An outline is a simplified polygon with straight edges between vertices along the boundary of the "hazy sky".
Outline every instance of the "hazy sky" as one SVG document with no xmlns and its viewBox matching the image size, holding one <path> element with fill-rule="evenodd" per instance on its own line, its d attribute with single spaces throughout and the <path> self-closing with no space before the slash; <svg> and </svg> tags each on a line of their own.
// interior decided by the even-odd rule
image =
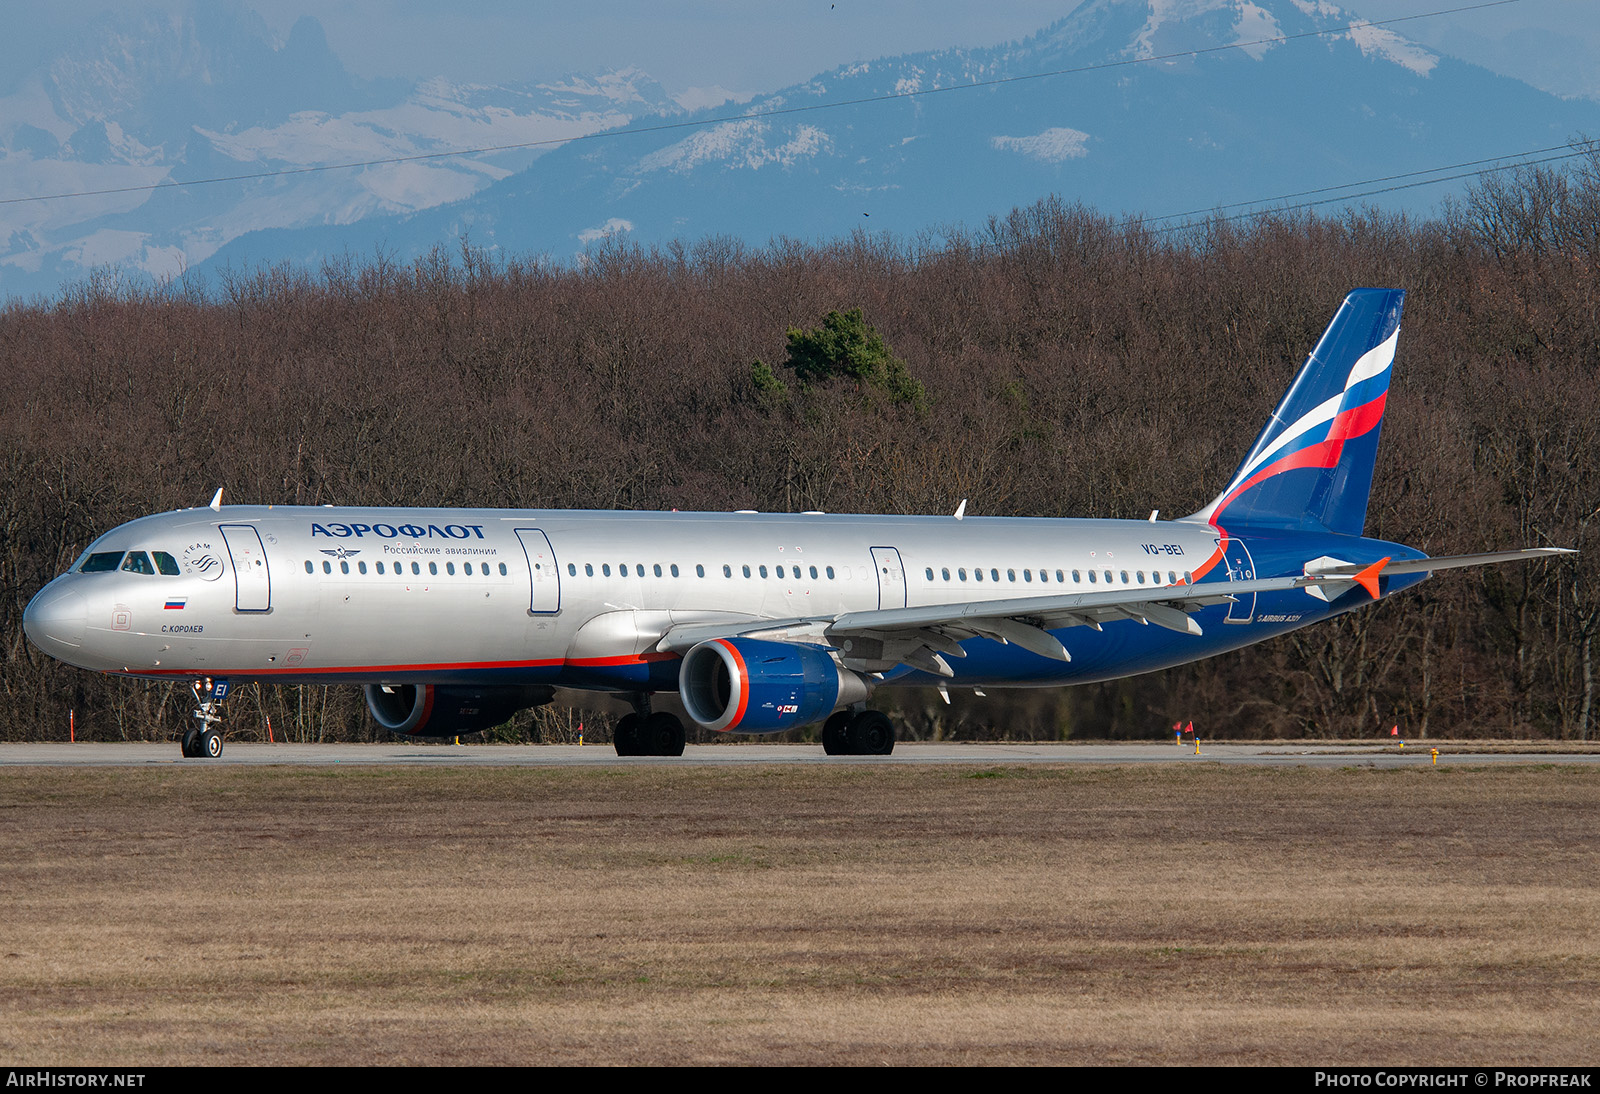
<svg viewBox="0 0 1600 1094">
<path fill-rule="evenodd" d="M 1026 35 L 1072 11 L 1078 0 L 783 0 L 591 0 L 582 4 L 541 0 L 477 0 L 448 10 L 436 0 L 244 0 L 282 37 L 303 13 L 321 20 L 333 49 L 353 72 L 365 76 L 444 76 L 459 81 L 501 82 L 633 66 L 649 71 L 674 95 L 691 88 L 723 87 L 746 96 L 780 87 L 849 61 L 939 47 L 991 45 Z M 1567 94 L 1600 92 L 1600 0 L 1519 0 L 1501 7 L 1409 22 L 1394 28 L 1409 38 Z M 50 37 L 67 34 L 90 13 L 124 4 L 108 0 L 64 0 L 41 6 L 33 0 L 0 0 L 0 16 L 8 27 L 50 25 Z M 1377 20 L 1461 6 L 1475 0 L 1342 0 L 1342 7 Z M 14 41 L 1 60 L 15 64 L 25 44 Z M 177 7 L 190 0 L 152 0 L 160 6 Z M 33 56 L 49 43 L 29 43 Z"/>
</svg>

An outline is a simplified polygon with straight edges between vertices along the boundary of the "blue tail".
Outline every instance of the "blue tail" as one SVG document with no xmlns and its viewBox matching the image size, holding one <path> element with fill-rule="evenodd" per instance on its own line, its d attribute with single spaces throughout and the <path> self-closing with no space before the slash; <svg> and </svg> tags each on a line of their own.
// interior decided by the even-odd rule
<svg viewBox="0 0 1600 1094">
<path fill-rule="evenodd" d="M 1228 485 L 1206 508 L 1191 516 L 1225 529 L 1256 527 L 1335 532 L 1359 537 L 1363 530 L 1405 292 L 1391 289 L 1357 289 L 1350 293 Z"/>
</svg>

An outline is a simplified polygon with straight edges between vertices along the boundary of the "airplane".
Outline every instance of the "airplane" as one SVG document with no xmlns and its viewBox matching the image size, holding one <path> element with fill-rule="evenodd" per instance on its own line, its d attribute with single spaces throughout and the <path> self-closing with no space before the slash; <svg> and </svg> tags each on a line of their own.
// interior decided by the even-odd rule
<svg viewBox="0 0 1600 1094">
<path fill-rule="evenodd" d="M 1378 601 L 1445 569 L 1572 554 L 1554 546 L 1438 558 L 1362 535 L 1405 292 L 1358 288 L 1347 296 L 1232 478 L 1208 506 L 1179 520 L 1118 520 L 966 517 L 964 500 L 952 515 L 928 516 L 223 505 L 220 488 L 210 505 L 136 519 L 104 534 L 27 605 L 24 631 L 40 651 L 80 668 L 140 678 L 193 681 L 196 723 L 182 736 L 184 756 L 221 755 L 220 709 L 229 689 L 246 681 L 361 685 L 375 722 L 395 735 L 449 737 L 490 728 L 567 690 L 609 693 L 630 705 L 613 735 L 618 755 L 681 755 L 687 731 L 674 712 L 652 709 L 652 696 L 676 692 L 687 717 L 708 731 L 770 734 L 820 722 L 828 755 L 889 755 L 897 736 L 890 718 L 866 705 L 878 687 L 985 688 L 1063 686 L 1152 672 L 1250 645 Z"/>
</svg>

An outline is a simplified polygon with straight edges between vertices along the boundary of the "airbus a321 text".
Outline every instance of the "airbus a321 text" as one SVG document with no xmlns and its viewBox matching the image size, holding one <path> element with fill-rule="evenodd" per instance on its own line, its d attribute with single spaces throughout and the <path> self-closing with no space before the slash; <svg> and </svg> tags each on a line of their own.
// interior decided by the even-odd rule
<svg viewBox="0 0 1600 1094">
<path fill-rule="evenodd" d="M 1209 506 L 1181 520 L 1115 520 L 787 514 L 251 506 L 213 505 L 138 519 L 107 532 L 26 607 L 25 633 L 40 650 L 75 666 L 132 677 L 193 680 L 199 706 L 183 754 L 220 755 L 219 707 L 229 687 L 248 681 L 361 684 L 376 722 L 396 734 L 450 736 L 490 728 L 568 688 L 615 694 L 631 704 L 614 735 L 619 754 L 680 755 L 686 731 L 676 714 L 651 708 L 652 695 L 676 692 L 687 715 L 706 730 L 769 734 L 821 721 L 827 753 L 889 754 L 896 736 L 887 716 L 866 706 L 878 687 L 1004 688 L 1068 685 L 1155 671 L 1268 639 L 1396 593 L 1443 569 L 1566 553 L 1548 547 L 1439 558 L 1362 534 L 1405 294 L 1364 288 L 1350 293 L 1232 478 Z"/>
</svg>

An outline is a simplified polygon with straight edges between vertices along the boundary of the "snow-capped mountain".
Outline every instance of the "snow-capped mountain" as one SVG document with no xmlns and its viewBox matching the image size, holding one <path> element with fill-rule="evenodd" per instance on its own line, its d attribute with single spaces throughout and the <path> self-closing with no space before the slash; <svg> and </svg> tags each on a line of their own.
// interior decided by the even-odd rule
<svg viewBox="0 0 1600 1094">
<path fill-rule="evenodd" d="M 347 248 L 359 253 L 381 244 L 411 255 L 469 233 L 476 244 L 569 257 L 597 238 L 620 232 L 643 243 L 731 234 L 758 243 L 779 235 L 827 239 L 861 227 L 913 236 L 946 223 L 974 226 L 1052 193 L 1113 213 L 1176 214 L 1557 145 L 1584 131 L 1600 134 L 1600 103 L 1563 100 L 1420 47 L 1389 28 L 1366 25 L 1326 0 L 1091 0 L 1028 39 L 997 48 L 921 53 L 844 67 L 733 108 L 719 107 L 689 115 L 697 128 L 594 138 L 566 146 L 468 199 L 407 216 L 358 221 L 335 232 L 266 232 L 238 239 L 221 253 L 230 262 L 310 258 Z M 1365 199 L 1390 208 L 1428 210 L 1443 190 L 1394 190 Z M 885 99 L 904 92 L 949 88 L 936 94 Z"/>
<path fill-rule="evenodd" d="M 102 264 L 157 277 L 172 276 L 205 260 L 230 239 L 259 229 L 323 228 L 460 201 L 533 162 L 551 143 L 622 124 L 641 116 L 682 113 L 651 78 L 634 70 L 507 86 L 473 86 L 432 79 L 416 82 L 355 80 L 344 70 L 314 19 L 301 18 L 284 42 L 276 42 L 255 13 L 232 4 L 197 3 L 179 16 L 131 7 L 91 23 L 73 45 L 13 80 L 0 103 L 0 187 L 7 199 L 81 193 L 66 199 L 0 202 L 0 294 L 45 292 Z M 473 148 L 499 148 L 503 151 L 325 171 L 327 165 L 398 159 Z M 138 187 L 250 175 L 237 181 L 149 190 Z"/>
</svg>

